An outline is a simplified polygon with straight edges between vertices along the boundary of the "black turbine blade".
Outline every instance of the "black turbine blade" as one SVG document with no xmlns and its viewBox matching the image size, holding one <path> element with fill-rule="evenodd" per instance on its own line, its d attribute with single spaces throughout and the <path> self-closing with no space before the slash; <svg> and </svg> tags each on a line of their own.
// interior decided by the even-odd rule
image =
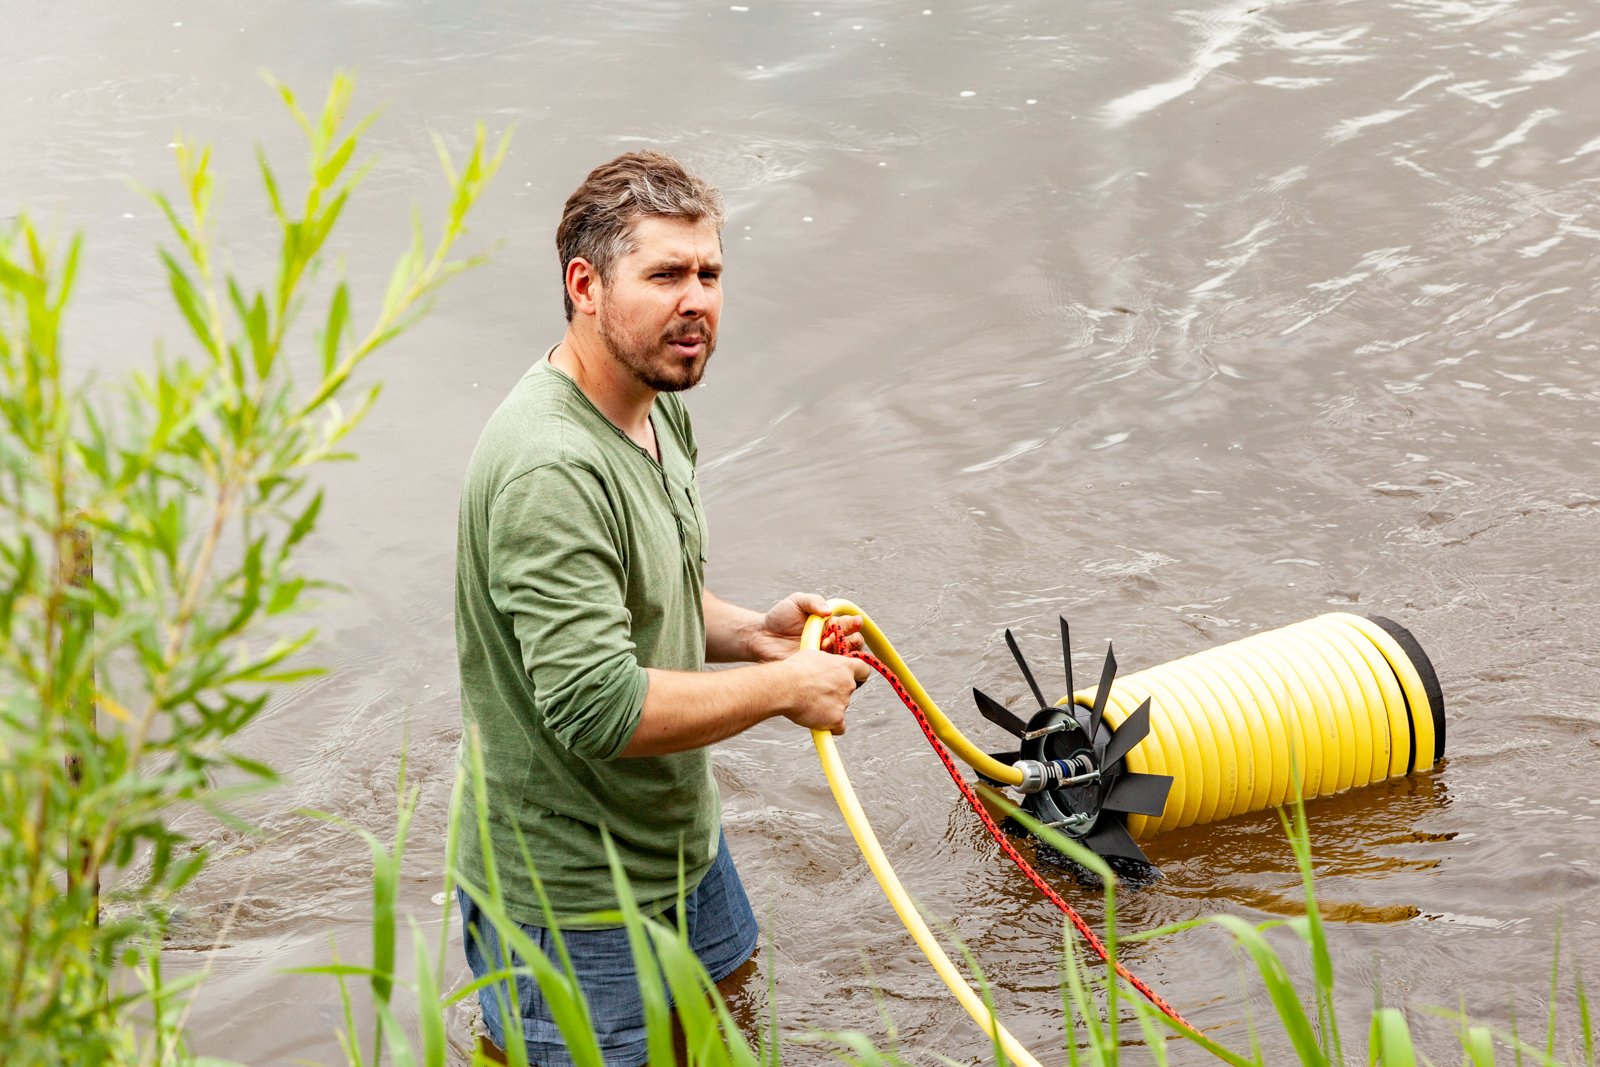
<svg viewBox="0 0 1600 1067">
<path fill-rule="evenodd" d="M 1099 684 L 1095 697 L 1087 730 L 1088 737 L 1093 741 L 1097 734 L 1109 696 L 1109 691 L 1115 678 L 1117 666 L 1112 646 L 1108 642 L 1108 649 Z M 1102 767 L 1108 766 L 1111 760 L 1102 759 Z"/>
<path fill-rule="evenodd" d="M 1067 700 L 1069 707 L 1072 702 L 1072 696 L 1075 690 L 1073 678 L 1073 672 L 1068 622 L 1063 615 L 1059 617 L 1063 658 L 1065 673 Z"/>
<path fill-rule="evenodd" d="M 1114 785 L 1102 802 L 1102 810 L 1141 814 L 1154 817 L 1162 815 L 1173 781 L 1173 776 L 1130 772 L 1125 772 L 1118 777 Z"/>
<path fill-rule="evenodd" d="M 1150 698 L 1147 697 L 1133 713 L 1117 728 L 1102 757 L 1100 766 L 1103 772 L 1110 771 L 1141 741 L 1150 733 Z"/>
<path fill-rule="evenodd" d="M 1151 863 L 1121 822 L 1116 820 L 1102 819 L 1094 831 L 1082 840 L 1084 845 L 1103 857 L 1121 858 L 1148 865 Z"/>
<path fill-rule="evenodd" d="M 1012 632 L 1008 628 L 1005 632 L 1005 639 L 1009 649 L 1035 698 L 1037 707 L 1043 708 L 1047 706 L 1044 696 L 1029 667 L 1022 655 Z"/>
<path fill-rule="evenodd" d="M 973 688 L 973 696 L 979 711 L 988 720 L 1017 737 L 1021 737 L 1027 728 L 1026 723 L 1012 712 L 978 689 Z"/>
</svg>

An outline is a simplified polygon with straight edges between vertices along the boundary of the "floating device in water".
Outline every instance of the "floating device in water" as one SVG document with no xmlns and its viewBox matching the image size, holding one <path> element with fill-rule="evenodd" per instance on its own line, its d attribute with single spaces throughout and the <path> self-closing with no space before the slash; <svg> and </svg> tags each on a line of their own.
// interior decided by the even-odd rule
<svg viewBox="0 0 1600 1067">
<path fill-rule="evenodd" d="M 858 616 L 868 652 L 844 650 L 881 673 L 920 723 L 950 774 L 1009 858 L 1076 926 L 1092 950 L 1180 1028 L 1194 1030 L 1172 1007 L 1113 958 L 1089 927 L 1013 848 L 989 811 L 1016 810 L 1015 802 L 986 786 L 970 787 L 950 757 L 960 758 L 989 782 L 1026 791 L 1022 805 L 1112 858 L 1149 865 L 1134 840 L 1173 825 L 1188 825 L 1284 802 L 1296 793 L 1310 798 L 1433 765 L 1444 753 L 1443 697 L 1431 664 L 1409 632 L 1389 620 L 1335 613 L 1242 640 L 1116 681 L 1116 663 L 1110 649 L 1095 693 L 1073 691 L 1067 627 L 1061 622 L 1069 694 L 1049 707 L 1009 631 L 1006 638 L 1039 707 L 1027 722 L 975 690 L 981 712 L 1020 739 L 1021 749 L 988 755 L 946 718 L 870 616 L 848 601 L 831 601 L 832 616 Z M 977 1025 L 1020 1067 L 1038 1067 L 1038 1062 L 995 1018 L 991 1004 L 961 978 L 895 874 L 859 803 L 829 731 L 812 730 L 818 756 L 846 823 L 891 904 L 933 967 Z M 820 649 L 827 620 L 813 614 L 804 625 L 802 648 Z"/>
<path fill-rule="evenodd" d="M 1250 812 L 1359 787 L 1433 766 L 1445 753 L 1444 701 L 1433 665 L 1409 631 L 1389 619 L 1332 613 L 1244 639 L 1117 679 L 1115 653 L 1109 648 L 1096 689 L 1074 690 L 1068 624 L 1060 620 L 1068 695 L 1050 706 L 1009 629 L 1006 640 L 1037 705 L 1026 720 L 974 688 L 979 713 L 1020 740 L 1018 750 L 991 754 L 1010 774 L 997 778 L 993 766 L 977 768 L 986 778 L 1022 791 L 1024 811 L 1108 858 L 1150 864 L 1137 842 L 1166 831 Z"/>
</svg>

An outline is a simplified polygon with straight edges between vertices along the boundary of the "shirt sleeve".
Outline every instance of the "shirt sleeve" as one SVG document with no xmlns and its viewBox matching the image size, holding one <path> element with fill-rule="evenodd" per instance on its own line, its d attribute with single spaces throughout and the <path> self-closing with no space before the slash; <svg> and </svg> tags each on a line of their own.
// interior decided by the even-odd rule
<svg viewBox="0 0 1600 1067">
<path fill-rule="evenodd" d="M 606 760 L 619 756 L 637 728 L 649 680 L 638 661 L 625 600 L 626 562 L 622 555 L 622 531 L 603 484 L 593 472 L 576 464 L 558 463 L 535 468 L 506 485 L 491 507 L 488 551 L 491 598 L 496 608 L 512 620 L 525 671 L 533 686 L 536 713 L 562 744 L 583 759 Z"/>
</svg>

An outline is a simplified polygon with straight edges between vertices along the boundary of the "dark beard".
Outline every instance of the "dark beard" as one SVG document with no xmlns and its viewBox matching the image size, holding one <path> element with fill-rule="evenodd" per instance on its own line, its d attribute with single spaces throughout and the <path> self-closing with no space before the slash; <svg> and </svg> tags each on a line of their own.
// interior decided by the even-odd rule
<svg viewBox="0 0 1600 1067">
<path fill-rule="evenodd" d="M 602 315 L 598 322 L 598 333 L 610 351 L 639 383 L 658 393 L 684 391 L 698 384 L 715 349 L 715 339 L 701 322 L 670 331 L 652 343 L 641 345 L 613 330 L 610 320 Z M 678 363 L 670 369 L 651 360 L 653 355 L 674 339 L 688 334 L 700 334 L 706 338 L 706 355 L 694 364 Z"/>
</svg>

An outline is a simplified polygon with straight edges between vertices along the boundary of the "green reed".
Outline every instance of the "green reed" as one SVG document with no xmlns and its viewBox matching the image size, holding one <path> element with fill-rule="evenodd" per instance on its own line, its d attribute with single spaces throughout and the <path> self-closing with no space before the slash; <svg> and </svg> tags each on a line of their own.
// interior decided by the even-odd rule
<svg viewBox="0 0 1600 1067">
<path fill-rule="evenodd" d="M 1553 966 L 1544 1047 L 1537 1047 L 1515 1033 L 1474 1023 L 1463 1012 L 1420 1009 L 1453 1021 L 1456 1045 L 1442 1061 L 1422 1054 L 1404 1010 L 1379 1004 L 1362 1021 L 1365 1041 L 1354 1043 L 1343 1037 L 1335 1007 L 1335 974 L 1316 898 L 1308 822 L 1299 803 L 1282 820 L 1298 864 L 1305 895 L 1305 916 L 1255 924 L 1221 914 L 1119 938 L 1116 923 L 1116 877 L 1103 860 L 1076 842 L 1022 817 L 1030 829 L 1101 880 L 1107 954 L 1115 961 L 1119 943 L 1171 937 L 1206 924 L 1221 927 L 1253 966 L 1289 1052 L 1267 1053 L 1253 1024 L 1245 1051 L 1228 1048 L 1207 1033 L 1184 1029 L 1122 983 L 1110 967 L 1085 958 L 1074 928 L 1064 922 L 1060 989 L 1066 1045 L 1059 1054 L 1033 1049 L 1042 1063 L 1111 1067 L 1126 1062 L 1165 1064 L 1216 1060 L 1238 1067 L 1332 1067 L 1358 1063 L 1395 1067 L 1456 1061 L 1472 1067 L 1508 1063 L 1546 1066 L 1596 1064 L 1590 1008 L 1581 975 L 1574 979 L 1582 1044 L 1581 1059 L 1558 1059 L 1559 951 Z M 559 927 L 545 901 L 545 922 L 554 934 L 554 959 L 529 940 L 503 909 L 501 888 L 508 877 L 527 877 L 544 899 L 535 862 L 524 851 L 522 871 L 497 871 L 490 850 L 484 886 L 467 885 L 456 868 L 454 830 L 446 844 L 446 899 L 434 952 L 424 951 L 416 923 L 401 923 L 392 892 L 417 794 L 403 792 L 392 847 L 366 834 L 374 859 L 373 960 L 391 962 L 404 957 L 396 939 L 408 924 L 413 940 L 410 980 L 380 966 L 333 965 L 309 970 L 338 978 L 346 1007 L 347 1029 L 341 1040 L 351 1067 L 376 1067 L 380 1063 L 441 1067 L 453 1062 L 442 1041 L 444 1014 L 491 983 L 522 975 L 538 983 L 576 1063 L 601 1067 L 601 1057 L 587 1005 L 562 946 Z M 612 876 L 620 907 L 597 917 L 626 927 L 643 985 L 651 1065 L 696 1067 L 774 1067 L 785 1059 L 774 976 L 768 975 L 768 1021 L 754 1036 L 742 1032 L 679 927 L 641 914 L 612 851 Z M 516 958 L 504 958 L 496 973 L 445 993 L 447 961 L 461 958 L 451 932 L 449 898 L 457 884 L 466 890 Z M 889 1048 L 860 1032 L 812 1032 L 787 1037 L 791 1059 L 815 1063 L 819 1052 L 856 1067 L 891 1067 L 938 1058 L 937 1050 L 899 1048 L 886 1010 L 884 1022 Z M 384 1042 L 365 1054 L 352 978 L 364 983 Z M 481 761 L 469 733 L 462 751 L 467 773 L 457 784 L 455 806 L 467 788 L 487 793 Z M 992 1013 L 991 991 L 975 958 L 954 938 Z M 421 1021 L 422 1040 L 413 1044 L 393 1020 L 414 1013 Z M 526 1053 L 515 1040 L 505 1054 L 511 1064 L 526 1065 Z M 487 804 L 476 804 L 479 837 L 487 836 Z M 1297 985 L 1292 961 L 1309 960 L 1309 977 Z M 506 1034 L 520 1033 L 520 1019 L 504 1019 Z M 682 1034 L 681 1053 L 674 1053 L 674 1019 Z M 992 1063 L 1008 1062 L 997 1046 Z M 491 1062 L 475 1049 L 473 1064 Z M 1275 931 L 1294 935 L 1284 946 Z"/>
<path fill-rule="evenodd" d="M 1335 1006 L 1335 976 L 1326 930 L 1316 896 L 1310 832 L 1303 801 L 1279 815 L 1300 871 L 1305 904 L 1303 917 L 1252 924 L 1234 915 L 1215 915 L 1121 937 L 1128 942 L 1164 938 L 1205 925 L 1220 926 L 1252 965 L 1294 1059 L 1285 1061 L 1281 1052 L 1269 1060 L 1252 1022 L 1247 1053 L 1226 1048 L 1206 1033 L 1185 1029 L 1130 989 L 1119 993 L 1120 979 L 1110 979 L 1111 970 L 1085 960 L 1070 927 L 1066 929 L 1062 983 L 1064 1016 L 1081 1026 L 1085 1047 L 1068 1044 L 1069 1063 L 1111 1067 L 1136 1050 L 1117 1038 L 1118 1002 L 1125 1005 L 1139 1025 L 1144 1043 L 1136 1052 L 1153 1064 L 1166 1065 L 1175 1049 L 1190 1046 L 1235 1067 L 1278 1067 L 1288 1061 L 1306 1067 L 1339 1067 L 1364 1060 L 1368 1066 L 1405 1067 L 1439 1062 L 1420 1051 L 1404 1009 L 1378 1003 L 1365 1020 L 1366 1048 L 1352 1059 L 1346 1050 Z M 1453 1020 L 1458 1047 L 1446 1052 L 1470 1067 L 1490 1067 L 1498 1062 L 1556 1067 L 1564 1063 L 1594 1067 L 1596 1061 L 1591 1012 L 1581 973 L 1573 973 L 1583 1058 L 1566 1062 L 1557 1058 L 1560 956 L 1558 943 L 1552 962 L 1544 1047 L 1538 1047 L 1521 1038 L 1514 1027 L 1501 1031 L 1472 1021 L 1464 1012 L 1425 1007 L 1416 1010 Z M 1105 886 L 1106 944 L 1115 960 L 1115 883 L 1102 860 L 1078 844 L 1023 817 L 1030 830 L 1101 878 Z M 1268 935 L 1276 929 L 1288 930 L 1310 965 L 1309 981 L 1297 986 L 1284 951 Z"/>
<path fill-rule="evenodd" d="M 316 526 L 323 498 L 312 479 L 320 464 L 349 457 L 342 444 L 378 397 L 376 385 L 357 389 L 352 379 L 367 360 L 418 320 L 443 282 L 473 262 L 451 255 L 473 206 L 506 150 L 486 145 L 483 130 L 459 164 L 439 151 L 452 196 L 431 241 L 417 219 L 375 313 L 358 326 L 349 284 L 324 272 L 328 242 L 365 169 L 354 161 L 365 122 L 347 122 L 353 82 L 334 77 L 319 114 L 307 114 L 288 87 L 272 83 L 308 146 L 298 177 L 285 182 L 258 151 L 258 170 L 279 240 L 277 262 L 258 285 L 230 270 L 215 211 L 218 189 L 209 148 L 177 145 L 177 194 L 146 193 L 169 225 L 171 240 L 155 262 L 187 333 L 125 379 L 89 379 L 69 363 L 62 338 L 82 241 L 55 247 L 24 215 L 0 230 L 0 929 L 0 1063 L 167 1063 L 184 1060 L 185 1002 L 195 982 L 163 979 L 159 949 L 168 905 L 206 864 L 206 849 L 174 826 L 179 813 L 200 809 L 239 829 L 229 803 L 242 791 L 275 783 L 274 771 L 231 744 L 275 693 L 311 672 L 298 659 L 314 632 L 294 619 L 322 583 L 299 570 L 298 550 Z"/>
</svg>

